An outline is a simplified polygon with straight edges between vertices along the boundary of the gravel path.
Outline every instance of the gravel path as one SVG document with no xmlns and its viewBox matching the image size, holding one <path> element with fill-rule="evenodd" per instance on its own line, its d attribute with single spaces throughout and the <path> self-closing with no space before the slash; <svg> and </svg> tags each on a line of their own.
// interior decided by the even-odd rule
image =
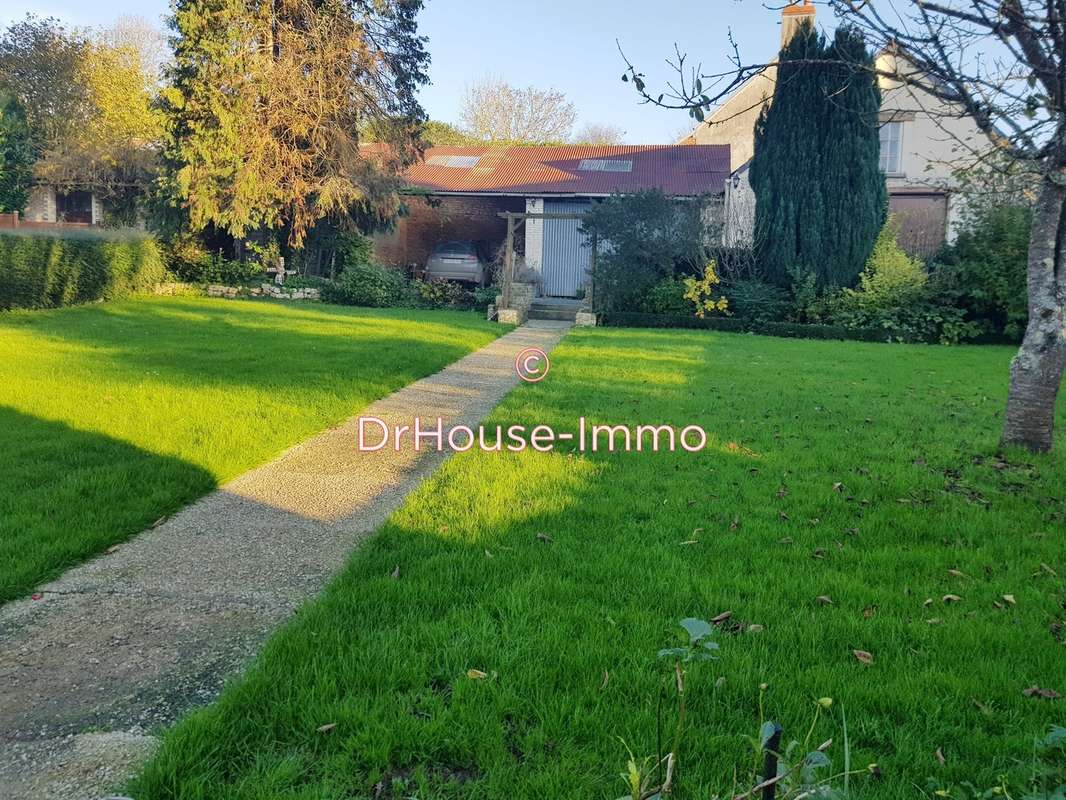
<svg viewBox="0 0 1066 800">
<path fill-rule="evenodd" d="M 438 467 L 447 453 L 384 450 L 361 454 L 356 450 L 357 416 L 290 449 L 279 458 L 244 475 L 111 552 L 42 587 L 39 600 L 21 600 L 0 608 L 0 796 L 6 800 L 96 800 L 126 778 L 155 746 L 152 733 L 193 708 L 211 702 L 226 679 L 248 662 L 271 632 L 323 586 L 361 539 L 374 531 L 414 488 Z M 514 357 L 525 346 L 550 350 L 568 330 L 567 323 L 530 322 L 450 366 L 367 407 L 360 414 L 407 424 L 417 415 L 434 427 L 437 415 L 450 425 L 477 425 L 515 385 Z"/>
</svg>

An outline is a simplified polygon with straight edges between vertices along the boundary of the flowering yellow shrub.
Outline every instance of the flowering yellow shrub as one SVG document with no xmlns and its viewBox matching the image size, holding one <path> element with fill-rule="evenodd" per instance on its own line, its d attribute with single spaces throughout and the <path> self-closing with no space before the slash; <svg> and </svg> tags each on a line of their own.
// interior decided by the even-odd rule
<svg viewBox="0 0 1066 800">
<path fill-rule="evenodd" d="M 708 312 L 725 312 L 728 308 L 728 300 L 724 296 L 714 297 L 715 287 L 720 283 L 720 279 L 717 275 L 715 262 L 712 258 L 705 266 L 702 279 L 688 278 L 684 280 L 685 291 L 683 297 L 695 304 L 695 313 L 698 318 L 704 318 Z"/>
</svg>

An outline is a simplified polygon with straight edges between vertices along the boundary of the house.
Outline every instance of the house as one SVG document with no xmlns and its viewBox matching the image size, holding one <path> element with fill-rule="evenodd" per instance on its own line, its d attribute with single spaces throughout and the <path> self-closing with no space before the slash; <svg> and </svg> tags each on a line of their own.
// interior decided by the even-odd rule
<svg viewBox="0 0 1066 800">
<path fill-rule="evenodd" d="M 103 225 L 103 207 L 99 196 L 90 191 L 77 190 L 65 191 L 49 185 L 35 185 L 30 190 L 25 210 L 18 216 L 18 225 L 28 227 L 51 227 L 59 225 L 74 227 Z"/>
<path fill-rule="evenodd" d="M 500 213 L 582 213 L 593 203 L 612 194 L 657 189 L 676 198 L 722 197 L 729 174 L 730 149 L 726 144 L 692 146 L 668 145 L 624 146 L 508 146 L 440 147 L 427 150 L 423 160 L 406 170 L 409 215 L 401 218 L 392 232 L 375 236 L 376 257 L 386 264 L 421 267 L 438 242 L 457 239 L 485 242 L 494 253 L 506 237 L 506 223 Z M 542 295 L 553 297 L 579 297 L 586 283 L 591 252 L 579 230 L 578 219 L 529 219 L 516 246 L 524 258 L 524 267 L 538 273 Z"/>
<path fill-rule="evenodd" d="M 955 171 L 972 151 L 979 151 L 988 145 L 984 135 L 966 115 L 916 88 L 886 76 L 896 74 L 910 77 L 906 65 L 894 52 L 884 51 L 876 59 L 882 98 L 880 117 L 881 163 L 889 193 L 889 209 L 901 224 L 900 242 L 907 250 L 928 256 L 943 243 L 954 239 L 964 201 L 956 191 Z M 750 78 L 690 134 L 680 141 L 684 144 L 729 144 L 731 148 L 731 178 L 726 196 L 727 242 L 738 245 L 751 243 L 754 225 L 754 202 L 746 170 L 754 152 L 754 126 L 763 108 L 771 100 L 778 68 L 772 64 Z M 816 8 L 809 0 L 795 0 L 782 11 L 781 46 L 788 42 L 801 24 L 815 22 Z"/>
</svg>

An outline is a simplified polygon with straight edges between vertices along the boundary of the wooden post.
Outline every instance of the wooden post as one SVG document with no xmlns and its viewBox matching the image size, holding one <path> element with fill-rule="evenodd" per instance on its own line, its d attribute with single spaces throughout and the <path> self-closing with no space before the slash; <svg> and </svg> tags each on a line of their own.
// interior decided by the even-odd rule
<svg viewBox="0 0 1066 800">
<path fill-rule="evenodd" d="M 775 723 L 773 732 L 765 746 L 765 757 L 763 775 L 763 783 L 777 777 L 778 765 L 778 755 L 782 734 L 782 729 L 780 725 Z M 776 795 L 777 782 L 764 786 L 762 793 L 762 800 L 774 800 Z"/>
<path fill-rule="evenodd" d="M 511 308 L 514 259 L 514 244 L 513 240 L 515 227 L 515 218 L 508 212 L 507 219 L 507 232 L 505 246 L 504 277 L 503 284 L 503 308 Z"/>
<path fill-rule="evenodd" d="M 598 236 L 594 233 L 592 238 L 589 270 L 590 274 L 589 285 L 587 289 L 586 301 L 590 311 L 595 311 L 595 286 L 598 243 Z"/>
</svg>

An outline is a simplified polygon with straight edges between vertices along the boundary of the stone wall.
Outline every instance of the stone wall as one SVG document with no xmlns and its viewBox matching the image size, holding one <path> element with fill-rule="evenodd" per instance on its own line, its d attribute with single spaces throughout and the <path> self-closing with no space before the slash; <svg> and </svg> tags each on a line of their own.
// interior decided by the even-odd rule
<svg viewBox="0 0 1066 800">
<path fill-rule="evenodd" d="M 284 300 L 321 300 L 320 290 L 314 287 L 298 288 L 279 287 L 275 284 L 267 283 L 251 287 L 244 286 L 240 287 L 213 284 L 203 285 L 175 282 L 161 283 L 153 289 L 155 294 L 168 296 L 187 295 L 204 295 L 214 297 L 240 298 L 253 297 L 265 297 Z"/>
</svg>

